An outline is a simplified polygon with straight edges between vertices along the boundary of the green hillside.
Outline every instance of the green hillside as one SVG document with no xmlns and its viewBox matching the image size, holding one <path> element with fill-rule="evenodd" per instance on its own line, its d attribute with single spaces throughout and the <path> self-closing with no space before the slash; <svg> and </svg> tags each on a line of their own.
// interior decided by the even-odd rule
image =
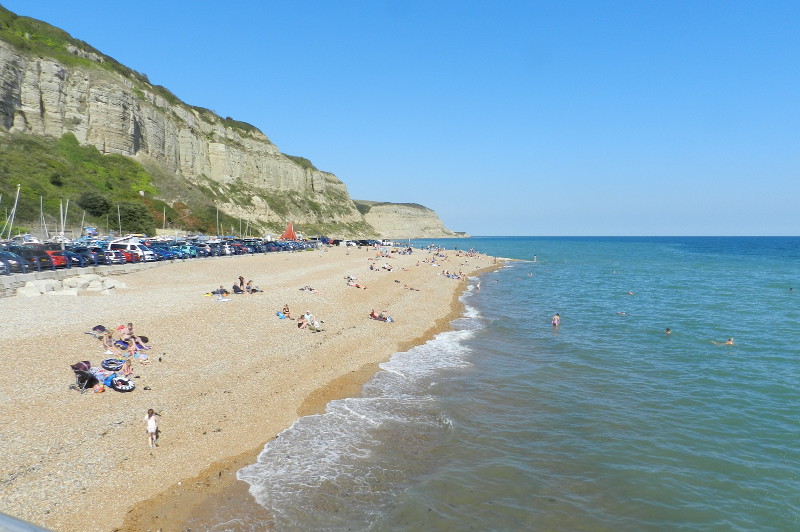
<svg viewBox="0 0 800 532">
<path fill-rule="evenodd" d="M 295 224 L 297 230 L 309 235 L 322 234 L 371 234 L 375 231 L 365 223 L 347 224 L 323 223 L 340 212 L 333 206 L 324 206 L 297 192 L 269 193 L 263 190 L 250 190 L 240 182 L 224 185 L 208 179 L 205 184 L 196 185 L 154 166 L 146 168 L 133 159 L 113 154 L 102 155 L 94 146 L 81 146 L 71 133 L 59 139 L 23 134 L 0 135 L 0 222 L 4 223 L 12 208 L 19 183 L 20 195 L 14 225 L 14 233 L 40 229 L 40 204 L 50 231 L 54 230 L 61 206 L 70 201 L 68 225 L 78 228 L 82 219 L 86 225 L 118 230 L 120 217 L 123 232 L 154 234 L 156 228 L 166 227 L 216 235 L 218 220 L 220 232 L 237 234 L 245 232 L 256 235 L 283 231 L 284 222 L 255 221 L 248 224 L 217 210 L 215 199 L 232 198 L 244 209 L 256 194 L 276 213 L 288 219 L 300 214 L 307 218 L 316 216 L 320 222 Z"/>
</svg>

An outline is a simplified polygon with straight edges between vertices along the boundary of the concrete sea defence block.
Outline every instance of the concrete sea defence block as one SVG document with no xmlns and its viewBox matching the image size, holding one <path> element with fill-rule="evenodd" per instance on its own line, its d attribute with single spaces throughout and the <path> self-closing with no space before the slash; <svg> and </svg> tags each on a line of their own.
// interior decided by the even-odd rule
<svg viewBox="0 0 800 532">
<path fill-rule="evenodd" d="M 67 289 L 62 289 L 62 290 L 46 292 L 44 295 L 51 296 L 78 296 L 78 290 L 74 288 L 69 288 Z"/>
<path fill-rule="evenodd" d="M 106 289 L 112 289 L 125 288 L 127 287 L 126 283 L 122 281 L 117 279 L 106 278 L 102 280 L 102 286 Z"/>
<path fill-rule="evenodd" d="M 88 291 L 100 291 L 104 290 L 103 283 L 101 280 L 92 280 L 85 289 Z"/>
<path fill-rule="evenodd" d="M 39 288 L 35 286 L 28 286 L 26 283 L 26 286 L 23 286 L 16 289 L 16 295 L 23 297 L 30 297 L 41 296 L 43 292 L 40 292 Z"/>
<path fill-rule="evenodd" d="M 45 293 L 63 289 L 61 282 L 53 279 L 36 279 L 26 282 L 25 287 L 32 287 L 37 289 L 41 294 Z"/>
</svg>

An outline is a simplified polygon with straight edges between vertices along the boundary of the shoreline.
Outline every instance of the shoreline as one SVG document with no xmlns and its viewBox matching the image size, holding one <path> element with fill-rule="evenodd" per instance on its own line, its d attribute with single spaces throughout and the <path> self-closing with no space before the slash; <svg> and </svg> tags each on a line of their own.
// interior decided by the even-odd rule
<svg viewBox="0 0 800 532">
<path fill-rule="evenodd" d="M 237 478 L 237 471 L 255 462 L 268 443 L 279 435 L 275 434 L 257 448 L 213 463 L 197 476 L 180 482 L 152 498 L 138 503 L 128 510 L 121 532 L 135 532 L 143 530 L 181 531 L 204 525 L 212 526 L 216 523 L 216 511 L 222 506 L 233 506 L 266 522 L 270 520 L 270 513 L 255 501 L 249 492 L 249 484 Z M 335 400 L 358 396 L 363 386 L 381 370 L 379 364 L 389 360 L 394 353 L 384 360 L 366 364 L 359 369 L 336 378 L 311 393 L 297 410 L 297 419 L 305 416 L 324 413 L 328 403 Z M 463 290 L 454 292 L 449 314 L 437 319 L 432 327 L 421 336 L 405 343 L 395 352 L 402 352 L 427 342 L 440 333 L 451 330 L 450 323 L 463 315 L 465 306 L 460 300 Z M 478 275 L 495 268 L 486 268 L 473 274 Z"/>
<path fill-rule="evenodd" d="M 6 420 L 3 459 L 0 463 L 0 511 L 50 529 L 62 531 L 106 531 L 128 526 L 140 506 L 156 517 L 176 486 L 194 485 L 200 494 L 235 474 L 242 466 L 251 463 L 267 442 L 307 412 L 318 411 L 338 394 L 354 396 L 378 368 L 377 364 L 448 327 L 466 283 L 440 276 L 441 270 L 462 271 L 469 277 L 497 267 L 489 256 L 457 257 L 453 251 L 435 267 L 424 261 L 433 255 L 416 249 L 413 255 L 376 258 L 374 250 L 333 248 L 322 251 L 214 258 L 160 266 L 124 276 L 127 287 L 105 295 L 26 298 L 4 298 L 0 340 L 8 353 L 16 353 L 26 369 L 24 381 L 12 363 L 0 368 L 0 413 Z M 153 342 L 150 365 L 135 365 L 137 389 L 130 393 L 81 394 L 66 387 L 76 379 L 68 365 L 84 359 L 97 366 L 104 356 L 97 340 L 83 333 L 98 323 L 112 327 L 130 321 Z M 265 292 L 232 297 L 230 302 L 219 303 L 203 294 L 240 276 L 253 279 Z M 294 321 L 278 319 L 274 313 L 287 302 L 297 315 L 307 308 L 325 322 L 321 334 L 297 329 Z M 160 413 L 161 440 L 158 449 L 148 449 L 142 419 L 148 407 Z M 396 322 L 385 323 L 367 319 L 370 309 L 388 310 Z M 367 290 L 346 286 L 344 277 L 355 274 Z M 395 270 L 369 269 L 390 262 Z M 307 284 L 317 289 L 312 293 L 297 290 Z"/>
</svg>

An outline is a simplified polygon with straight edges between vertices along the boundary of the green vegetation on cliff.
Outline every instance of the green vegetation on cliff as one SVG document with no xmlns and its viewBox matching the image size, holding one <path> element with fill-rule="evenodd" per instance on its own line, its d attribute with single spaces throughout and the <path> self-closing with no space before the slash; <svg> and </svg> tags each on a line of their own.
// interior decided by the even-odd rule
<svg viewBox="0 0 800 532">
<path fill-rule="evenodd" d="M 105 69 L 150 84 L 146 76 L 123 65 L 112 58 L 104 54 L 85 42 L 74 38 L 66 32 L 47 23 L 32 18 L 19 16 L 0 5 L 0 38 L 12 45 L 18 50 L 29 54 L 52 58 L 67 66 L 80 66 Z M 92 57 L 84 57 L 70 50 L 70 47 Z"/>
<path fill-rule="evenodd" d="M 113 154 L 102 155 L 94 146 L 82 146 L 71 133 L 58 139 L 24 134 L 0 135 L 0 222 L 4 222 L 13 205 L 18 183 L 21 187 L 14 227 L 38 229 L 40 222 L 40 203 L 50 230 L 54 229 L 61 206 L 70 200 L 69 223 L 77 228 L 81 220 L 87 225 L 118 230 L 121 217 L 123 232 L 154 234 L 156 227 L 180 228 L 192 232 L 216 233 L 218 226 L 221 232 L 237 234 L 246 230 L 248 234 L 280 233 L 288 220 L 295 221 L 295 229 L 306 234 L 373 235 L 375 230 L 364 222 L 346 224 L 335 220 L 352 212 L 347 195 L 335 189 L 323 195 L 293 191 L 274 191 L 253 188 L 239 180 L 224 184 L 199 175 L 195 183 L 165 171 L 154 163 L 143 165 L 133 159 Z M 278 219 L 245 222 L 225 212 L 224 205 L 232 205 L 241 210 L 253 212 L 257 205 L 274 213 Z M 300 218 L 307 223 L 296 223 Z"/>
<path fill-rule="evenodd" d="M 0 39 L 12 45 L 19 53 L 29 56 L 49 57 L 68 67 L 79 67 L 103 70 L 121 75 L 134 82 L 133 92 L 141 99 L 145 99 L 143 90 L 159 95 L 171 105 L 179 105 L 191 108 L 165 87 L 151 83 L 147 75 L 129 68 L 101 52 L 85 42 L 74 38 L 68 33 L 43 21 L 27 17 L 19 16 L 0 5 Z M 226 126 L 245 134 L 258 134 L 262 133 L 255 126 L 229 117 L 222 118 L 212 111 L 194 106 L 208 122 L 220 122 Z"/>
<path fill-rule="evenodd" d="M 430 209 L 422 205 L 414 203 L 403 203 L 381 202 L 365 200 L 352 200 L 358 210 L 362 215 L 366 215 L 374 206 L 402 206 L 425 211 L 430 211 Z"/>
<path fill-rule="evenodd" d="M 60 205 L 70 199 L 72 208 L 78 207 L 87 210 L 87 220 L 94 223 L 105 222 L 105 216 L 113 210 L 116 218 L 118 205 L 131 213 L 132 231 L 138 230 L 152 232 L 155 226 L 154 217 L 130 206 L 152 204 L 156 190 L 152 184 L 150 174 L 133 160 L 119 155 L 102 155 L 94 146 L 80 146 L 73 135 L 68 134 L 59 139 L 29 135 L 17 134 L 0 137 L 0 189 L 3 199 L 1 206 L 3 214 L 12 207 L 18 183 L 21 187 L 16 217 L 19 222 L 38 223 L 41 205 L 46 213 L 59 213 Z"/>
</svg>

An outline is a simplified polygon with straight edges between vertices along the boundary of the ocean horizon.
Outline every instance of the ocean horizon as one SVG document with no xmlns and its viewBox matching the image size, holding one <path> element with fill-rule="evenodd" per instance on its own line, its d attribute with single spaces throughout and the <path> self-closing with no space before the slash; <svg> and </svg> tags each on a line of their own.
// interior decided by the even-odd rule
<svg viewBox="0 0 800 532">
<path fill-rule="evenodd" d="M 462 297 L 466 313 L 452 323 L 452 330 L 408 351 L 396 353 L 363 388 L 360 396 L 331 402 L 323 414 L 302 418 L 266 445 L 257 462 L 237 473 L 271 517 L 267 524 L 242 515 L 221 515 L 213 530 L 311 530 L 661 530 L 665 529 L 790 530 L 800 523 L 800 454 L 795 410 L 800 396 L 797 337 L 800 330 L 800 237 L 474 237 L 412 241 L 421 261 L 429 244 L 468 249 L 513 259 L 500 269 L 471 279 Z M 550 323 L 555 312 L 562 317 L 558 328 Z"/>
</svg>

